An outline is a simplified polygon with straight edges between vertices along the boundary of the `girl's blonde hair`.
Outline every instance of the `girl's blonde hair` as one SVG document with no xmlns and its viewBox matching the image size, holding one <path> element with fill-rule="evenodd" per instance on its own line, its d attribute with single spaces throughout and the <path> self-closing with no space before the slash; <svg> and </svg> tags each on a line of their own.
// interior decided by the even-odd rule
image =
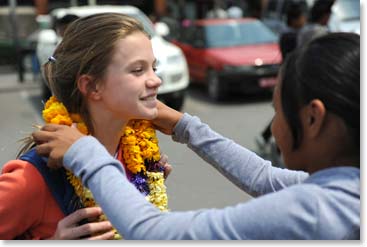
<svg viewBox="0 0 367 247">
<path fill-rule="evenodd" d="M 47 82 L 49 87 L 58 100 L 63 103 L 70 113 L 77 113 L 81 115 L 91 133 L 93 133 L 93 128 L 88 110 L 83 96 L 77 86 L 77 82 L 80 76 L 84 74 L 91 76 L 95 83 L 101 83 L 106 71 L 106 69 L 110 62 L 115 49 L 116 42 L 137 31 L 144 33 L 148 36 L 140 22 L 133 18 L 123 14 L 111 13 L 104 13 L 89 16 L 79 19 L 70 24 L 65 33 L 63 39 L 53 54 L 54 59 L 46 63 L 43 68 L 43 74 Z"/>
</svg>

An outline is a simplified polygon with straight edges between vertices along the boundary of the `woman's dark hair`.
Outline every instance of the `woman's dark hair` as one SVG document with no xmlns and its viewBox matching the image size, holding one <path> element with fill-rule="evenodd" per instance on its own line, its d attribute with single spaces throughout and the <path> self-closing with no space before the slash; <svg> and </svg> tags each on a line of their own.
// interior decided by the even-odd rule
<svg viewBox="0 0 367 247">
<path fill-rule="evenodd" d="M 283 65 L 281 71 L 281 96 L 282 108 L 293 135 L 293 148 L 298 149 L 303 137 L 301 122 L 298 113 L 301 107 L 307 104 L 314 99 L 318 99 L 322 101 L 328 111 L 340 117 L 345 123 L 348 129 L 350 137 L 355 146 L 355 150 L 359 153 L 360 145 L 360 35 L 352 33 L 331 33 L 315 39 L 305 46 L 300 49 L 295 51 L 288 56 Z"/>
</svg>

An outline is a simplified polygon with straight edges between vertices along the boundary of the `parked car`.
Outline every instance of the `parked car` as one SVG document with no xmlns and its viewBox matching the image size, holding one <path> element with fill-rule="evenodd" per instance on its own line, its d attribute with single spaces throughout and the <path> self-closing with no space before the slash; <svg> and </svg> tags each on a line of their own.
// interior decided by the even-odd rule
<svg viewBox="0 0 367 247">
<path fill-rule="evenodd" d="M 74 15 L 81 17 L 99 13 L 112 12 L 126 14 L 135 18 L 142 22 L 146 31 L 150 34 L 152 43 L 153 51 L 157 59 L 157 74 L 162 80 L 162 84 L 158 91 L 158 99 L 159 99 L 175 109 L 180 110 L 183 106 L 189 82 L 188 66 L 184 55 L 179 47 L 165 40 L 155 32 L 154 26 L 147 16 L 137 8 L 133 6 L 118 6 L 103 5 L 99 6 L 84 6 L 54 9 L 50 14 L 50 18 L 42 18 L 42 25 L 49 27 L 40 31 L 38 40 L 37 51 L 38 58 L 41 64 L 47 61 L 48 57 L 52 54 L 57 45 L 61 39 L 52 27 L 52 23 L 44 24 L 45 20 L 54 21 L 61 18 L 66 15 Z M 47 90 L 46 86 L 43 90 Z"/>
<path fill-rule="evenodd" d="M 281 61 L 281 55 L 278 44 L 276 35 L 259 20 L 252 18 L 244 18 L 240 19 L 205 19 L 193 21 L 182 29 L 180 39 L 172 41 L 182 49 L 186 57 L 188 64 L 191 83 L 206 83 L 209 96 L 214 100 L 219 100 L 224 98 L 226 94 L 234 91 L 237 92 L 253 93 L 265 90 L 272 90 L 276 82 L 276 77 Z"/>
</svg>

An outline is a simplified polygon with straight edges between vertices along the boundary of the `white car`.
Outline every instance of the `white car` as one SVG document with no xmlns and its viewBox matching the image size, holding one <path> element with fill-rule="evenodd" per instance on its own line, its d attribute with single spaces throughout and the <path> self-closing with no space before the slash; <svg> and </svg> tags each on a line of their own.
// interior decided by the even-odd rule
<svg viewBox="0 0 367 247">
<path fill-rule="evenodd" d="M 153 24 L 145 14 L 137 8 L 133 6 L 122 6 L 99 5 L 95 6 L 82 6 L 56 9 L 51 12 L 48 18 L 41 18 L 43 22 L 41 25 L 45 26 L 44 20 L 54 21 L 68 14 L 77 15 L 75 16 L 82 17 L 99 13 L 112 12 L 126 14 L 139 20 L 143 24 L 145 29 L 151 36 L 153 51 L 158 62 L 157 65 L 157 75 L 161 78 L 163 82 L 158 91 L 158 98 L 173 108 L 180 110 L 183 106 L 187 89 L 189 85 L 189 79 L 187 63 L 185 58 L 180 48 L 164 39 L 156 32 Z M 53 52 L 57 45 L 61 39 L 56 33 L 54 29 L 50 28 L 51 23 L 47 23 L 48 28 L 43 28 L 39 33 L 37 47 L 36 51 L 39 62 L 43 64 Z"/>
</svg>

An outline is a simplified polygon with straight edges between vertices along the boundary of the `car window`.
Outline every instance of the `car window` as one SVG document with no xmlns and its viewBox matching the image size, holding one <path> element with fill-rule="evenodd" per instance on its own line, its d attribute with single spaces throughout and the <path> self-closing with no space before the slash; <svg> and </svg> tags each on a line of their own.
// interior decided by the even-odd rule
<svg viewBox="0 0 367 247">
<path fill-rule="evenodd" d="M 259 21 L 253 21 L 251 22 L 231 22 L 224 24 L 206 26 L 205 32 L 206 44 L 207 47 L 226 47 L 257 44 L 273 43 L 277 43 L 277 36 L 268 28 L 264 24 Z"/>
<path fill-rule="evenodd" d="M 205 41 L 205 36 L 203 28 L 204 27 L 198 26 L 195 28 L 194 35 L 194 40 L 192 42 L 194 43 L 192 43 L 194 47 L 201 48 L 207 47 L 207 45 Z"/>
</svg>

